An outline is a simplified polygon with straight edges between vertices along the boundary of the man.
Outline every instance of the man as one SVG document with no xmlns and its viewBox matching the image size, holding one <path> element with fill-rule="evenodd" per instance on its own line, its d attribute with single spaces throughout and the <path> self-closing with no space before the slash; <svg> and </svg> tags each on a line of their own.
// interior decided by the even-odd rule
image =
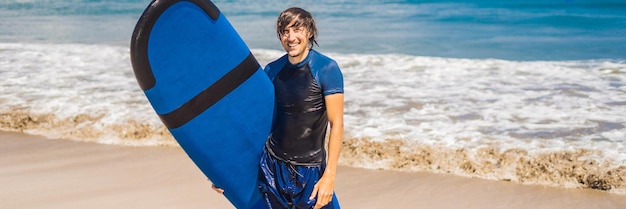
<svg viewBox="0 0 626 209">
<path fill-rule="evenodd" d="M 294 7 L 283 11 L 279 16 L 277 22 L 277 35 L 287 54 L 268 64 L 264 69 L 274 84 L 276 96 L 275 123 L 271 134 L 268 138 L 260 163 L 260 188 L 268 208 L 332 208 L 332 202 L 337 164 L 342 143 L 343 127 L 343 79 L 342 74 L 335 61 L 312 49 L 316 43 L 317 30 L 315 22 L 311 14 L 306 10 Z M 330 123 L 328 154 L 325 149 L 325 137 Z"/>
<path fill-rule="evenodd" d="M 277 21 L 277 35 L 287 54 L 265 66 L 265 71 L 274 84 L 276 99 L 274 124 L 270 135 L 267 140 L 260 162 L 259 187 L 263 195 L 267 208 L 277 209 L 288 208 L 333 208 L 334 183 L 343 134 L 343 109 L 344 103 L 343 76 L 335 61 L 312 49 L 316 42 L 317 30 L 312 14 L 303 9 L 294 7 L 281 12 Z M 325 149 L 325 137 L 327 133 L 327 127 L 330 127 L 328 145 L 328 154 Z M 213 188 L 221 193 L 223 189 Z"/>
</svg>

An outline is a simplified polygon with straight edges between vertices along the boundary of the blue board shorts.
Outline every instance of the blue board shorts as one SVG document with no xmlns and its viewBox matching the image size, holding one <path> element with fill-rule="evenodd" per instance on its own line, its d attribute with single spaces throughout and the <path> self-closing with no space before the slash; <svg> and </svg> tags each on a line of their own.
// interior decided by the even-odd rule
<svg viewBox="0 0 626 209">
<path fill-rule="evenodd" d="M 259 188 L 263 196 L 265 202 L 268 209 L 290 209 L 294 208 L 303 209 L 313 208 L 317 199 L 309 200 L 311 194 L 315 185 L 322 175 L 325 168 L 325 164 L 314 166 L 309 166 L 293 165 L 274 158 L 265 148 L 260 159 Z M 326 209 L 334 209 L 332 201 L 322 208 Z"/>
</svg>

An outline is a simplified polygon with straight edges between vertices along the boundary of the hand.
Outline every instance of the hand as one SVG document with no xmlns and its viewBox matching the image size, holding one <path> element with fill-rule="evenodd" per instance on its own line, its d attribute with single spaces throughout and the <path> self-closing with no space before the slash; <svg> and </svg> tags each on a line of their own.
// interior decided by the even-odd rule
<svg viewBox="0 0 626 209">
<path fill-rule="evenodd" d="M 330 177 L 332 176 L 323 175 L 320 179 L 315 185 L 312 193 L 309 199 L 311 200 L 315 198 L 317 195 L 317 200 L 314 209 L 319 209 L 328 204 L 332 200 L 334 189 L 334 176 Z"/>
<path fill-rule="evenodd" d="M 211 186 L 213 190 L 220 194 L 223 194 L 224 192 L 224 190 L 218 187 L 217 188 L 215 184 L 211 184 L 213 185 Z M 208 180 L 210 181 L 209 178 Z"/>
</svg>

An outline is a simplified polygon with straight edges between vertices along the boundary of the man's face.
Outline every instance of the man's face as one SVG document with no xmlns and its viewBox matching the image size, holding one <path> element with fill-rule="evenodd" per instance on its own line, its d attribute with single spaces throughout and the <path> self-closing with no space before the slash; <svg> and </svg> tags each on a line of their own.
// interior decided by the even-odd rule
<svg viewBox="0 0 626 209">
<path fill-rule="evenodd" d="M 303 26 L 297 27 L 292 27 L 296 20 L 294 20 L 284 29 L 282 34 L 280 37 L 281 43 L 283 47 L 287 53 L 289 57 L 289 61 L 294 64 L 300 62 L 305 59 L 308 54 L 309 39 L 310 37 L 309 31 Z"/>
</svg>

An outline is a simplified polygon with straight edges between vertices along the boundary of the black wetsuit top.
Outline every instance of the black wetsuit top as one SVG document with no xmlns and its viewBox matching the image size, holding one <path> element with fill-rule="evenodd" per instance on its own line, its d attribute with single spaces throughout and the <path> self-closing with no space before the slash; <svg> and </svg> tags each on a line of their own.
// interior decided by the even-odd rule
<svg viewBox="0 0 626 209">
<path fill-rule="evenodd" d="M 293 64 L 289 63 L 286 55 L 267 65 L 266 70 L 274 85 L 276 98 L 275 117 L 272 132 L 266 144 L 267 149 L 272 155 L 280 160 L 296 165 L 320 165 L 325 159 L 324 141 L 328 124 L 328 119 L 324 97 L 331 94 L 343 93 L 343 78 L 340 70 L 335 61 L 311 49 L 308 55 L 301 63 Z"/>
</svg>

